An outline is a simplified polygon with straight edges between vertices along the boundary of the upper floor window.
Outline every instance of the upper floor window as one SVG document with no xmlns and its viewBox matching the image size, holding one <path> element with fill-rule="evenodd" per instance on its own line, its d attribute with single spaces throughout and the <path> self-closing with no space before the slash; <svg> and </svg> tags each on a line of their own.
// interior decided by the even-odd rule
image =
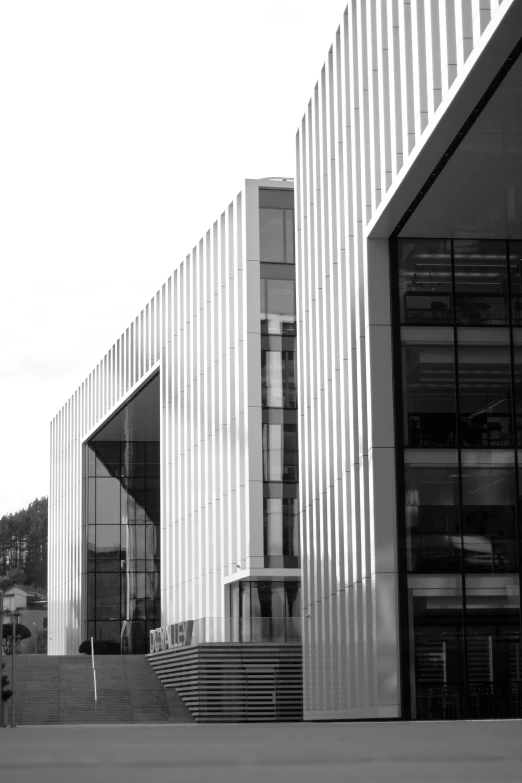
<svg viewBox="0 0 522 783">
<path fill-rule="evenodd" d="M 276 189 L 260 189 L 259 194 L 260 215 L 259 219 L 260 237 L 260 262 L 295 264 L 294 251 L 294 210 L 293 191 Z"/>
<path fill-rule="evenodd" d="M 295 338 L 262 337 L 261 364 L 262 392 L 262 403 L 263 407 L 292 408 L 297 408 L 297 396 L 295 362 L 295 350 L 280 350 L 284 343 L 290 343 L 292 348 L 295 349 Z"/>
<path fill-rule="evenodd" d="M 261 286 L 261 332 L 265 334 L 284 335 L 296 335 L 296 328 L 295 281 L 282 279 L 264 279 L 260 280 Z"/>
<path fill-rule="evenodd" d="M 401 317 L 401 322 L 432 325 L 501 326 L 510 324 L 510 315 L 514 326 L 522 324 L 521 243 L 498 240 L 458 239 L 404 239 L 398 240 L 398 283 Z"/>
</svg>

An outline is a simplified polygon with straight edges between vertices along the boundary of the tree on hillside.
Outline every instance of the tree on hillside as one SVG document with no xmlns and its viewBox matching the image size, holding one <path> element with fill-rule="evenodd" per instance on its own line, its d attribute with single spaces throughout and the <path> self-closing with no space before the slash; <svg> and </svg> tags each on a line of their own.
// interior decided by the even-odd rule
<svg viewBox="0 0 522 783">
<path fill-rule="evenodd" d="M 5 515 L 0 518 L 0 588 L 6 590 L 13 584 L 31 585 L 46 588 L 47 584 L 47 542 L 48 502 L 46 496 L 33 501 L 27 508 L 10 514 Z"/>
</svg>

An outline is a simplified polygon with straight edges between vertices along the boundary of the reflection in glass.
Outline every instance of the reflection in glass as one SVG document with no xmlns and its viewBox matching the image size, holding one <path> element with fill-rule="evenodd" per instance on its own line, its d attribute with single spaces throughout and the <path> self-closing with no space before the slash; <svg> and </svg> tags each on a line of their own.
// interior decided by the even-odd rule
<svg viewBox="0 0 522 783">
<path fill-rule="evenodd" d="M 467 719 L 479 719 L 519 717 L 519 691 L 521 679 L 520 662 L 520 633 L 518 608 L 509 609 L 502 598 L 491 595 L 475 601 L 484 605 L 480 608 L 473 606 L 473 598 L 467 608 L 467 619 L 466 638 L 468 682 L 467 687 Z"/>
<path fill-rule="evenodd" d="M 260 261 L 265 262 L 294 264 L 294 209 L 260 208 Z"/>
<path fill-rule="evenodd" d="M 300 596 L 300 583 L 295 581 L 240 581 L 239 586 L 239 597 L 235 595 L 235 586 L 230 589 L 230 606 L 231 618 L 238 617 L 235 613 L 239 609 L 238 633 L 241 641 L 263 642 L 297 642 L 301 639 L 300 616 L 301 611 Z"/>
<path fill-rule="evenodd" d="M 96 572 L 107 571 L 119 572 L 123 561 L 123 567 L 125 567 L 125 554 L 121 551 L 120 542 L 120 525 L 96 525 Z"/>
<path fill-rule="evenodd" d="M 261 355 L 262 399 L 263 406 L 271 407 L 297 408 L 297 399 L 295 365 L 295 351 L 284 351 L 262 350 Z"/>
<path fill-rule="evenodd" d="M 87 621 L 95 620 L 96 616 L 96 586 L 95 588 L 96 575 L 93 573 L 88 573 L 87 578 Z"/>
<path fill-rule="evenodd" d="M 96 619 L 113 620 L 120 620 L 120 573 L 102 573 L 96 572 Z"/>
<path fill-rule="evenodd" d="M 506 243 L 502 241 L 489 241 L 469 239 L 454 240 L 455 303 L 457 323 L 474 325 L 487 324 L 507 324 L 509 319 L 508 288 L 508 275 L 506 253 Z"/>
<path fill-rule="evenodd" d="M 261 325 L 263 333 L 281 335 L 296 335 L 295 284 L 294 280 L 261 278 L 260 282 L 261 292 Z"/>
<path fill-rule="evenodd" d="M 101 442 L 97 444 L 95 455 L 97 455 L 95 475 L 99 477 L 119 476 L 121 461 L 121 442 L 107 441 L 109 442 Z"/>
<path fill-rule="evenodd" d="M 516 419 L 516 443 L 517 447 L 522 447 L 522 345 L 514 343 L 513 348 L 513 355 L 514 387 L 515 413 Z"/>
<path fill-rule="evenodd" d="M 401 323 L 448 324 L 453 322 L 452 301 L 451 244 L 449 240 L 405 239 L 399 241 L 399 277 L 398 281 L 401 316 Z"/>
<path fill-rule="evenodd" d="M 455 446 L 456 430 L 456 409 L 455 390 L 454 349 L 452 344 L 444 345 L 404 345 L 402 351 L 403 383 L 405 400 L 404 433 L 405 444 L 411 447 L 451 447 Z"/>
<path fill-rule="evenodd" d="M 459 492 L 458 475 L 454 468 L 421 468 L 407 467 L 405 473 L 406 499 L 406 539 L 408 572 L 460 572 L 460 553 L 461 541 L 459 527 Z"/>
<path fill-rule="evenodd" d="M 263 480 L 276 482 L 287 481 L 297 481 L 297 424 L 279 424 L 263 423 L 262 437 L 263 453 Z"/>
<path fill-rule="evenodd" d="M 463 614 L 462 589 L 460 584 L 452 589 L 428 587 L 421 591 L 410 590 L 410 601 L 413 611 L 414 670 L 414 687 L 415 719 L 422 720 L 459 719 L 464 717 L 464 690 L 465 686 Z"/>
<path fill-rule="evenodd" d="M 145 653 L 148 649 L 147 622 L 156 628 L 160 621 L 159 572 L 160 565 L 159 490 L 160 473 L 159 443 L 91 441 L 87 449 L 95 456 L 86 461 L 96 467 L 87 481 L 88 504 L 93 511 L 87 518 L 88 616 L 93 632 L 110 636 L 107 641 L 111 653 Z M 104 466 L 103 457 L 112 460 Z M 108 627 L 99 621 L 111 623 Z"/>
<path fill-rule="evenodd" d="M 299 567 L 299 532 L 297 512 L 297 500 L 278 498 L 265 498 L 263 505 L 265 567 Z"/>
<path fill-rule="evenodd" d="M 512 301 L 511 305 L 512 309 L 512 320 L 513 326 L 522 326 L 522 242 L 518 241 L 509 242 L 509 253 L 510 275 Z"/>
<path fill-rule="evenodd" d="M 458 382 L 460 417 L 460 443 L 463 448 L 504 448 L 512 446 L 511 399 L 511 366 L 509 345 L 458 345 Z"/>
<path fill-rule="evenodd" d="M 96 549 L 95 536 L 96 532 L 96 528 L 95 524 L 87 524 L 87 533 L 86 537 L 87 545 L 87 572 L 94 572 L 95 570 Z"/>
<path fill-rule="evenodd" d="M 513 468 L 481 468 L 465 469 L 462 474 L 463 532 L 463 543 L 465 570 L 471 572 L 511 572 L 518 569 L 515 516 L 516 508 L 515 478 Z"/>
<path fill-rule="evenodd" d="M 106 524 L 111 525 L 120 523 L 120 481 L 116 478 L 96 478 L 96 525 Z"/>
<path fill-rule="evenodd" d="M 410 602 L 413 608 L 415 678 L 413 684 L 417 719 L 466 719 L 517 718 L 522 716 L 520 642 L 520 599 L 518 578 L 470 577 L 466 579 L 465 603 L 461 587 L 435 587 L 431 581 L 410 588 Z"/>
</svg>

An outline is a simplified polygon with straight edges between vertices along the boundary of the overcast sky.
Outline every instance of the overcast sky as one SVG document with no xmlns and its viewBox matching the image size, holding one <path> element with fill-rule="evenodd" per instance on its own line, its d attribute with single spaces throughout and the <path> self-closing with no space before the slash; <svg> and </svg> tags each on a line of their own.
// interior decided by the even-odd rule
<svg viewBox="0 0 522 783">
<path fill-rule="evenodd" d="M 51 419 L 240 189 L 243 178 L 295 175 L 295 135 L 339 24 L 347 0 L 142 0 L 70 0 L 0 3 L 0 155 L 1 383 L 0 514 L 15 511 L 49 491 L 49 428 Z"/>
</svg>

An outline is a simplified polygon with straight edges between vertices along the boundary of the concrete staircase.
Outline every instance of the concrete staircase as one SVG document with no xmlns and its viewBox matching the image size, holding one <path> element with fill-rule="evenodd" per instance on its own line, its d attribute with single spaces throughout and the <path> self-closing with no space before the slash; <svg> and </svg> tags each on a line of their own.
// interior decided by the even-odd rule
<svg viewBox="0 0 522 783">
<path fill-rule="evenodd" d="M 164 688 L 144 656 L 95 656 L 98 700 L 95 709 L 92 664 L 90 656 L 17 655 L 15 661 L 15 720 L 18 725 L 44 724 L 119 723 L 188 723 L 195 722 L 190 713 L 176 693 L 169 693 L 168 700 Z M 6 657 L 4 673 L 11 679 L 11 659 Z"/>
</svg>

